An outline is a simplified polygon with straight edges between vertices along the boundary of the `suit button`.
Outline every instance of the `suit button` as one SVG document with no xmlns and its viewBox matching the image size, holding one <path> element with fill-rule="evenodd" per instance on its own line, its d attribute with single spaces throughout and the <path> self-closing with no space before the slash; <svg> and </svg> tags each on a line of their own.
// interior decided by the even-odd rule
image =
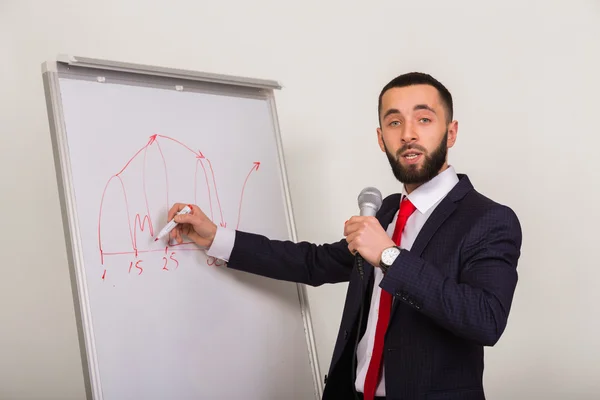
<svg viewBox="0 0 600 400">
<path fill-rule="evenodd" d="M 347 330 L 344 330 L 344 339 L 347 339 L 348 335 L 349 334 Z"/>
</svg>

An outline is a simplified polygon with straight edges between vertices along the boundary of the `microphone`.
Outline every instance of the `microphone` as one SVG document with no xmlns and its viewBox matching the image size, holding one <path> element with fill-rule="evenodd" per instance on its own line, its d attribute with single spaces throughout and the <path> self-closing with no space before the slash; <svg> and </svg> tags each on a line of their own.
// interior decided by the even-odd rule
<svg viewBox="0 0 600 400">
<path fill-rule="evenodd" d="M 358 203 L 360 210 L 360 216 L 375 216 L 382 204 L 382 195 L 380 191 L 376 188 L 372 187 L 365 187 L 360 193 L 358 197 Z"/>
<path fill-rule="evenodd" d="M 371 187 L 365 187 L 360 193 L 358 197 L 358 203 L 360 211 L 360 216 L 375 216 L 382 204 L 382 197 L 381 193 L 377 188 Z M 356 265 L 361 278 L 362 279 L 364 275 L 363 262 L 364 261 L 362 257 L 359 253 L 356 253 L 355 258 Z"/>
</svg>

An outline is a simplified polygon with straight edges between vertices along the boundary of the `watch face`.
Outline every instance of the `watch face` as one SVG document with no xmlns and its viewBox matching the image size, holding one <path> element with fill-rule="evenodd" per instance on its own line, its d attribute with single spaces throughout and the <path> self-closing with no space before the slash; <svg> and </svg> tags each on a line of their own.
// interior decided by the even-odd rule
<svg viewBox="0 0 600 400">
<path fill-rule="evenodd" d="M 399 255 L 400 251 L 399 249 L 394 247 L 395 248 L 389 248 L 387 249 L 382 253 L 381 260 L 382 263 L 389 266 L 389 265 L 394 264 L 393 263 L 397 257 Z"/>
</svg>

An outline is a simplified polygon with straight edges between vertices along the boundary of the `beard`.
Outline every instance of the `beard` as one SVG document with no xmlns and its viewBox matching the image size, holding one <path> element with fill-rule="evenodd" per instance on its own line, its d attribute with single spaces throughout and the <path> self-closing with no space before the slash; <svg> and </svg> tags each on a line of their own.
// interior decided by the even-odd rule
<svg viewBox="0 0 600 400">
<path fill-rule="evenodd" d="M 408 144 L 400 148 L 394 155 L 389 152 L 384 141 L 384 146 L 387 157 L 395 177 L 399 181 L 404 184 L 422 184 L 429 181 L 437 175 L 445 163 L 447 154 L 447 143 L 448 131 L 446 131 L 440 145 L 433 151 L 429 155 L 426 149 L 418 145 L 414 145 Z M 400 161 L 401 154 L 412 149 L 420 151 L 423 155 L 423 159 L 422 168 L 418 165 L 411 165 L 403 166 Z"/>
</svg>

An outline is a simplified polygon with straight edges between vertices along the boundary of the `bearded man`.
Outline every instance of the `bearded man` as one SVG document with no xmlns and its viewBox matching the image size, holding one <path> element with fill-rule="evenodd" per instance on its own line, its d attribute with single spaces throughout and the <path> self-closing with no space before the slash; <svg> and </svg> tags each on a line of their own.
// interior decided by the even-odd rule
<svg viewBox="0 0 600 400">
<path fill-rule="evenodd" d="M 326 283 L 349 282 L 343 315 L 322 399 L 483 400 L 484 347 L 496 344 L 505 330 L 517 282 L 517 265 L 521 249 L 522 235 L 519 220 L 511 209 L 486 197 L 475 190 L 467 175 L 457 173 L 448 162 L 448 149 L 455 144 L 459 125 L 453 118 L 453 98 L 445 86 L 428 74 L 413 72 L 396 77 L 383 88 L 379 97 L 378 143 L 400 185 L 397 193 L 387 196 L 375 216 L 353 216 L 344 224 L 344 239 L 334 243 L 321 245 L 272 240 L 257 234 L 217 226 L 195 205 L 191 214 L 174 216 L 187 204 L 174 204 L 167 216 L 180 224 L 171 233 L 171 238 L 181 243 L 183 234 L 207 250 L 207 254 L 226 261 L 227 267 L 271 278 L 318 286 Z M 359 269 L 356 260 L 364 260 Z"/>
</svg>

